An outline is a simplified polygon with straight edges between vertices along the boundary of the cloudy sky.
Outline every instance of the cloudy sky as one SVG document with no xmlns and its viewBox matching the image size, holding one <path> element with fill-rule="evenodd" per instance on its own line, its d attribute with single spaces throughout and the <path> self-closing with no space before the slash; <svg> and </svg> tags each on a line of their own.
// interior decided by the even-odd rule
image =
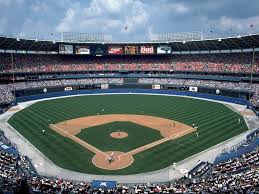
<svg viewBox="0 0 259 194">
<path fill-rule="evenodd" d="M 0 34 L 4 34 L 28 36 L 35 36 L 47 38 L 59 37 L 60 32 L 83 32 L 99 34 L 107 34 L 112 35 L 113 40 L 117 41 L 126 40 L 146 40 L 150 38 L 151 34 L 174 32 L 181 32 L 202 31 L 206 34 L 225 34 L 247 32 L 251 33 L 259 31 L 259 0 L 80 0 L 0 0 Z"/>
</svg>

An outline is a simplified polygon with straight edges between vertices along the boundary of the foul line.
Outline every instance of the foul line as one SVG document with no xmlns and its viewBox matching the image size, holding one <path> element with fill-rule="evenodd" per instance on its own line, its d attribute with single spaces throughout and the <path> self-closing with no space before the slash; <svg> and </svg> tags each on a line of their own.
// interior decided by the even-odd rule
<svg viewBox="0 0 259 194">
<path fill-rule="evenodd" d="M 52 126 L 52 127 L 58 129 L 56 130 L 62 133 L 65 133 L 69 138 L 75 141 L 84 147 L 93 152 L 96 154 L 101 153 L 105 155 L 105 156 L 109 156 L 107 154 L 95 147 L 90 144 L 88 144 L 88 143 L 73 135 L 72 135 L 69 133 L 63 130 L 63 129 L 56 126 L 52 124 L 49 125 Z"/>
<path fill-rule="evenodd" d="M 195 129 L 191 128 L 187 130 L 185 130 L 176 134 L 159 140 L 145 145 L 130 151 L 123 154 L 124 155 L 128 154 L 133 155 L 137 154 L 138 153 L 149 149 L 165 142 L 176 138 L 179 137 L 181 137 L 182 134 L 187 134 L 191 132 L 195 131 Z"/>
</svg>

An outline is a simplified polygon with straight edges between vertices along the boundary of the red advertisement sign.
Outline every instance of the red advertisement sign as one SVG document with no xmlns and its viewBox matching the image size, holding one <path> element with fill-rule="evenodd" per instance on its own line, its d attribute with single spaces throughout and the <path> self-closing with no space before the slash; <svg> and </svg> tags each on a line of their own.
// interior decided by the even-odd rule
<svg viewBox="0 0 259 194">
<path fill-rule="evenodd" d="M 140 50 L 141 54 L 154 54 L 154 47 L 152 46 L 141 46 L 141 52 Z"/>
<path fill-rule="evenodd" d="M 111 46 L 109 47 L 108 48 L 108 54 L 119 54 L 117 55 L 122 54 L 122 47 L 115 47 Z"/>
</svg>

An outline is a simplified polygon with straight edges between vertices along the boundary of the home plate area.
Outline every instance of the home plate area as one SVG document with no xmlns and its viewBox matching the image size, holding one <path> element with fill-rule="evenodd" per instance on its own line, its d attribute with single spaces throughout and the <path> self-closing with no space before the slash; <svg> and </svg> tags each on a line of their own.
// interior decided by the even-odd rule
<svg viewBox="0 0 259 194">
<path fill-rule="evenodd" d="M 98 167 L 103 169 L 112 170 L 116 170 L 128 167 L 129 166 L 133 163 L 134 159 L 133 159 L 132 155 L 117 151 L 110 151 L 106 152 L 98 153 L 93 157 L 92 162 L 93 164 Z"/>
</svg>

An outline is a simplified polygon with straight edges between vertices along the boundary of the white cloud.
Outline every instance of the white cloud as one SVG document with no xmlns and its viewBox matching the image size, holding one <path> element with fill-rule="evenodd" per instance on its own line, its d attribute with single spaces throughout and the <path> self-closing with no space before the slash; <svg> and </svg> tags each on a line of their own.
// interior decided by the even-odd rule
<svg viewBox="0 0 259 194">
<path fill-rule="evenodd" d="M 79 22 L 75 20 L 77 20 L 77 18 L 75 18 L 76 13 L 76 9 L 72 8 L 69 8 L 67 11 L 65 16 L 56 28 L 57 30 L 57 31 L 61 32 L 65 32 L 70 31 L 72 30 L 72 26 L 74 22 Z"/>
<path fill-rule="evenodd" d="M 185 5 L 181 3 L 176 3 L 171 5 L 173 9 L 171 10 L 174 11 L 175 11 L 181 14 L 187 13 L 189 10 L 189 8 Z"/>
<path fill-rule="evenodd" d="M 121 8 L 126 6 L 132 1 L 126 0 L 105 0 L 107 1 L 99 0 L 94 0 L 93 3 L 94 3 L 102 9 L 107 12 L 115 13 L 119 13 L 121 10 Z"/>
<path fill-rule="evenodd" d="M 146 34 L 149 40 L 152 40 L 154 38 L 153 27 L 154 26 L 149 26 L 147 29 L 147 30 Z"/>
<path fill-rule="evenodd" d="M 91 17 L 102 14 L 116 14 L 121 13 L 124 8 L 131 4 L 132 4 L 133 0 L 98 0 L 94 0 L 90 3 L 89 7 L 84 8 L 85 16 Z"/>
<path fill-rule="evenodd" d="M 85 7 L 79 4 L 74 5 L 69 8 L 66 12 L 65 16 L 59 23 L 56 28 L 57 32 L 73 31 L 110 34 L 113 32 L 116 36 L 117 33 L 131 33 L 136 31 L 145 26 L 149 18 L 149 14 L 147 10 L 147 5 L 139 0 L 135 1 L 131 0 L 105 0 L 107 1 L 99 0 L 93 0 L 89 5 Z M 123 30 L 125 26 L 129 27 L 127 31 Z"/>
<path fill-rule="evenodd" d="M 58 32 L 68 31 L 92 33 L 112 34 L 114 40 L 141 40 L 151 37 L 152 33 L 162 33 L 201 30 L 210 33 L 211 29 L 216 34 L 228 34 L 231 27 L 234 32 L 242 31 L 247 33 L 259 31 L 259 14 L 256 12 L 259 4 L 256 0 L 251 0 L 250 6 L 247 6 L 245 2 L 241 0 L 230 0 L 226 3 L 224 0 L 193 2 L 194 1 L 172 0 L 157 0 L 155 1 L 147 0 L 63 0 L 0 0 L 0 32 L 7 34 L 18 35 L 20 32 L 24 34 L 36 31 L 37 33 L 48 34 Z M 251 23 L 255 26 L 253 29 L 249 27 Z M 127 26 L 127 30 L 123 30 Z"/>
<path fill-rule="evenodd" d="M 163 10 L 163 12 L 170 13 L 172 14 L 170 15 L 173 15 L 178 14 L 176 15 L 182 14 L 180 15 L 190 12 L 190 7 L 183 3 L 171 1 L 164 3 L 158 2 L 160 1 L 155 1 L 154 4 L 154 8 L 153 6 L 154 10 L 152 11 L 154 11 L 161 14 L 161 10 Z"/>
<path fill-rule="evenodd" d="M 35 12 L 40 12 L 38 11 L 43 12 L 47 12 L 49 8 L 47 4 L 45 3 L 47 2 L 41 1 L 42 2 L 37 1 L 31 5 L 30 8 Z"/>
<path fill-rule="evenodd" d="M 36 38 L 43 39 L 47 39 L 51 38 L 49 34 L 53 32 L 51 29 L 51 26 L 50 26 L 46 23 L 43 21 L 37 20 L 39 21 L 35 21 L 31 18 L 26 18 L 24 23 L 23 23 L 19 32 L 18 35 L 22 37 Z"/>
<path fill-rule="evenodd" d="M 123 32 L 130 33 L 138 30 L 138 28 L 145 27 L 147 23 L 149 18 L 149 14 L 146 8 L 148 7 L 140 1 L 135 1 L 132 6 L 132 9 L 130 10 L 129 11 L 125 18 L 125 26 L 127 26 L 128 30 L 126 31 L 121 31 Z"/>
</svg>

